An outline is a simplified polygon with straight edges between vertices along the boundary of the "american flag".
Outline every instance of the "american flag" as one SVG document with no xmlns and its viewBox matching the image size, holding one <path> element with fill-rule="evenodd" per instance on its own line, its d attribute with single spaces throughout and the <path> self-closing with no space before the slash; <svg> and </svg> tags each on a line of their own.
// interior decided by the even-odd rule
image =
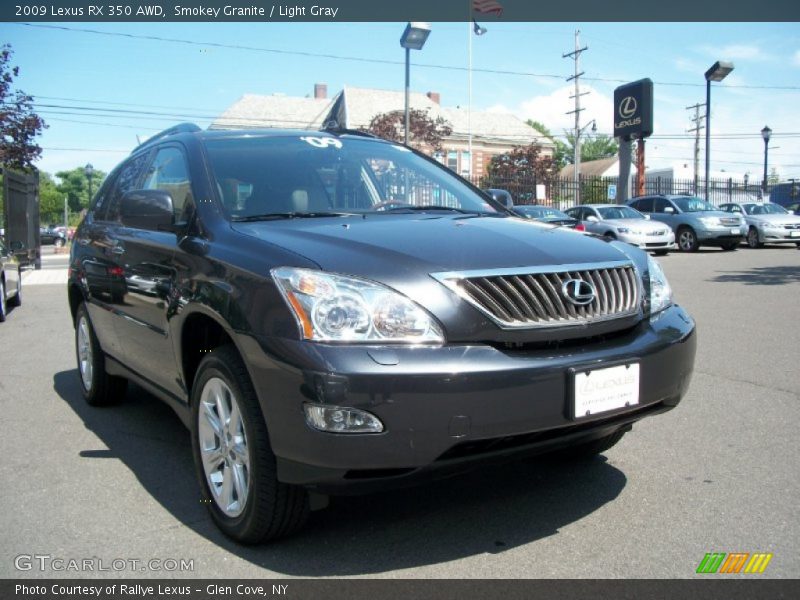
<svg viewBox="0 0 800 600">
<path fill-rule="evenodd" d="M 473 9 L 475 12 L 487 14 L 494 14 L 498 17 L 502 15 L 503 9 L 502 5 L 498 2 L 494 0 L 473 0 Z"/>
</svg>

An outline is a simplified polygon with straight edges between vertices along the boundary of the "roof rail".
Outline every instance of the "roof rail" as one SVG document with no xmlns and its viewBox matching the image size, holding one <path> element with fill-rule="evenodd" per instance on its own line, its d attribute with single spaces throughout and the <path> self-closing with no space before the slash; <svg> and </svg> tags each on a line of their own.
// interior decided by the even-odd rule
<svg viewBox="0 0 800 600">
<path fill-rule="evenodd" d="M 201 131 L 200 127 L 193 123 L 185 122 L 166 129 L 152 136 L 145 141 L 134 148 L 133 152 L 145 147 L 154 142 L 163 138 L 181 133 L 191 133 Z"/>
</svg>

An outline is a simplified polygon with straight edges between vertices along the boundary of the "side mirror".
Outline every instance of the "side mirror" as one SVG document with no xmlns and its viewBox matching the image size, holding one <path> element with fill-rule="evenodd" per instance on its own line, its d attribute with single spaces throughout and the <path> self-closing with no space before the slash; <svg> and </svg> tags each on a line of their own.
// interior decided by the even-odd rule
<svg viewBox="0 0 800 600">
<path fill-rule="evenodd" d="M 664 213 L 669 214 L 673 214 L 675 213 L 675 209 L 673 207 L 669 206 L 668 206 L 664 208 Z"/>
<path fill-rule="evenodd" d="M 9 247 L 12 252 L 20 252 L 24 250 L 25 246 L 23 242 L 19 241 L 12 241 L 9 246 Z"/>
<path fill-rule="evenodd" d="M 592 222 L 595 223 L 599 222 L 599 220 L 596 216 L 592 215 L 588 215 L 585 220 L 588 222 Z"/>
<path fill-rule="evenodd" d="M 132 190 L 124 194 L 121 200 L 120 215 L 122 224 L 128 227 L 156 231 L 173 231 L 174 223 L 173 201 L 171 196 L 168 192 L 161 190 Z"/>
</svg>

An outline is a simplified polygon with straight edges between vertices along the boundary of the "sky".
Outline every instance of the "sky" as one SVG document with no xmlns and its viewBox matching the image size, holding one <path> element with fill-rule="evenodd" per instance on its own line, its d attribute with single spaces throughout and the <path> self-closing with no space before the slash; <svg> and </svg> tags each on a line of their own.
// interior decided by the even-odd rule
<svg viewBox="0 0 800 600">
<path fill-rule="evenodd" d="M 13 64 L 21 69 L 14 86 L 34 96 L 38 112 L 50 126 L 38 140 L 44 150 L 37 167 L 51 173 L 92 163 L 94 167 L 108 172 L 145 138 L 178 122 L 193 121 L 203 128 L 244 94 L 312 95 L 314 83 L 327 83 L 330 96 L 346 86 L 401 90 L 404 84 L 404 54 L 399 42 L 405 23 L 38 23 L 34 26 L 0 22 L 0 40 L 13 46 Z M 712 83 L 711 169 L 739 180 L 746 172 L 754 182 L 762 179 L 765 146 L 759 131 L 767 124 L 773 131 L 768 166 L 776 168 L 782 179 L 800 176 L 800 23 L 512 23 L 481 20 L 488 33 L 472 37 L 472 110 L 505 111 L 542 122 L 558 137 L 574 127 L 572 92 L 573 60 L 561 56 L 575 48 L 575 30 L 580 30 L 580 46 L 588 46 L 580 61 L 583 107 L 582 126 L 596 118 L 598 133 L 613 133 L 613 90 L 621 84 L 647 77 L 654 81 L 655 132 L 646 145 L 647 168 L 692 165 L 694 141 L 689 106 L 706 101 L 704 72 L 717 60 L 731 60 L 736 68 L 722 83 Z M 469 24 L 465 23 L 433 23 L 431 35 L 422 51 L 412 51 L 411 86 L 415 92 L 440 92 L 442 105 L 468 107 Z M 701 172 L 705 145 L 701 140 Z"/>
</svg>

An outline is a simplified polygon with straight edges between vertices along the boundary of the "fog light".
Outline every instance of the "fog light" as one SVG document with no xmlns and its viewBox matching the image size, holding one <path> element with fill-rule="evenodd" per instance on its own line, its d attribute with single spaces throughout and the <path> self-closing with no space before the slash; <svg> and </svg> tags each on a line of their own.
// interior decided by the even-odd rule
<svg viewBox="0 0 800 600">
<path fill-rule="evenodd" d="M 382 422 L 373 414 L 359 409 L 329 405 L 305 403 L 303 404 L 307 424 L 313 428 L 324 432 L 341 433 L 378 433 L 384 430 Z"/>
</svg>

